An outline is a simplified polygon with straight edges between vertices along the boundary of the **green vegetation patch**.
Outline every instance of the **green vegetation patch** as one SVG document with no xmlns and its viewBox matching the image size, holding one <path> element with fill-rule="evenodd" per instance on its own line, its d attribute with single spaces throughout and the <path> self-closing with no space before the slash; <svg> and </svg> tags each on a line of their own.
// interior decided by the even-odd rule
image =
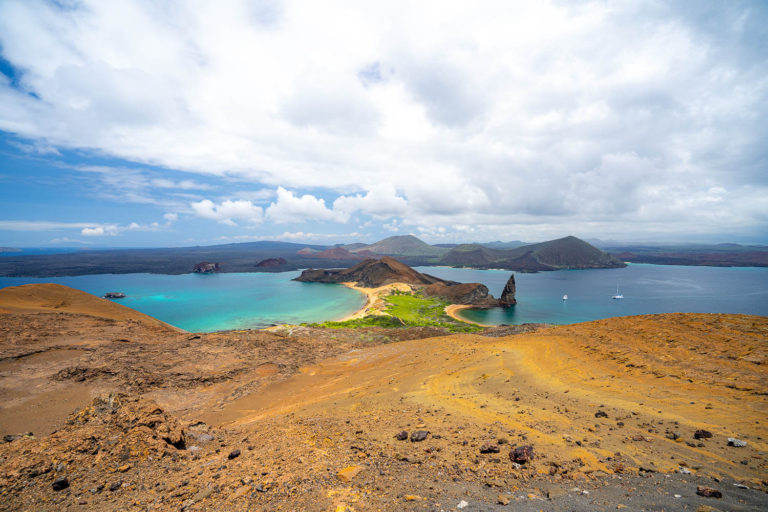
<svg viewBox="0 0 768 512">
<path fill-rule="evenodd" d="M 314 327 L 339 328 L 372 327 L 397 328 L 402 327 L 438 327 L 445 328 L 452 332 L 474 332 L 482 330 L 482 327 L 456 320 L 445 314 L 443 309 L 450 304 L 442 299 L 432 297 L 426 298 L 419 292 L 412 293 L 396 291 L 384 299 L 388 305 L 385 311 L 390 315 L 369 315 L 362 318 L 339 322 L 328 322 L 307 324 Z"/>
</svg>

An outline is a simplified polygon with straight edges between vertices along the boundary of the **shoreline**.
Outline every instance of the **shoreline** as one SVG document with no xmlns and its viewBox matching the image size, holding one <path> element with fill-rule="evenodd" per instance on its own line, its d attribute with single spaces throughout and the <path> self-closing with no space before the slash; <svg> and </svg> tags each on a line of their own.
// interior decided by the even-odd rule
<svg viewBox="0 0 768 512">
<path fill-rule="evenodd" d="M 444 310 L 445 314 L 455 320 L 465 323 L 482 327 L 496 327 L 495 325 L 478 323 L 462 318 L 458 315 L 458 312 L 466 309 L 470 309 L 477 308 L 477 306 L 460 304 L 453 304 L 446 306 Z"/>
<path fill-rule="evenodd" d="M 368 288 L 359 286 L 353 282 L 343 282 L 342 285 L 346 287 L 364 294 L 366 297 L 366 303 L 359 309 L 353 313 L 334 321 L 341 322 L 358 319 L 362 318 L 371 314 L 388 315 L 384 310 L 386 308 L 386 304 L 383 298 L 389 295 L 394 291 L 410 292 L 414 289 L 410 285 L 403 283 L 394 283 L 388 284 L 375 288 Z"/>
</svg>

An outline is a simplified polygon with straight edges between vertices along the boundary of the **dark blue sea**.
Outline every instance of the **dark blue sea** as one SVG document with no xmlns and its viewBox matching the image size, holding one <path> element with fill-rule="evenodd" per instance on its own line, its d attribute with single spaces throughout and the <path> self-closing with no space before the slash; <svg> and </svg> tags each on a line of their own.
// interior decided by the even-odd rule
<svg viewBox="0 0 768 512">
<path fill-rule="evenodd" d="M 768 315 L 768 268 L 733 268 L 666 266 L 634 264 L 622 269 L 580 270 L 516 274 L 518 304 L 508 309 L 466 310 L 461 313 L 466 319 L 486 324 L 511 324 L 528 322 L 567 324 L 610 317 L 652 313 L 683 312 L 738 313 Z M 258 328 L 275 323 L 298 323 L 339 319 L 359 309 L 365 302 L 364 295 L 340 285 L 293 282 L 299 271 L 280 273 L 228 273 L 205 275 L 112 274 L 50 278 L 0 278 L 0 288 L 30 283 L 51 282 L 62 284 L 100 296 L 109 291 L 121 291 L 128 296 L 117 302 L 189 331 L 210 331 L 230 329 Z M 458 269 L 443 267 L 418 267 L 419 271 L 455 281 L 484 283 L 497 298 L 511 273 L 510 271 Z M 625 299 L 612 300 L 617 284 Z M 566 301 L 561 300 L 564 293 L 570 298 Z"/>
<path fill-rule="evenodd" d="M 464 310 L 459 313 L 465 319 L 485 324 L 518 324 L 528 322 L 558 324 L 567 324 L 618 316 L 675 312 L 734 313 L 768 315 L 768 268 L 736 267 L 732 268 L 630 264 L 626 268 L 614 269 L 573 270 L 533 273 L 515 273 L 518 305 L 508 308 L 496 308 L 484 310 Z M 511 271 L 459 269 L 444 267 L 418 267 L 419 271 L 442 278 L 462 282 L 479 282 L 485 284 L 495 297 L 499 297 Z M 614 301 L 617 285 L 624 299 Z M 569 300 L 561 300 L 566 293 Z"/>
</svg>

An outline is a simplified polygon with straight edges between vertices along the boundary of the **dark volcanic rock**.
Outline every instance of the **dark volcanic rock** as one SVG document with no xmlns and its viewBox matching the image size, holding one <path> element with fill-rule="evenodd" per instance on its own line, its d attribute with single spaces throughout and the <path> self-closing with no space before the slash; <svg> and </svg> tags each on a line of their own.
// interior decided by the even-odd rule
<svg viewBox="0 0 768 512">
<path fill-rule="evenodd" d="M 511 450 L 509 456 L 512 461 L 523 464 L 534 459 L 534 452 L 533 447 L 529 445 L 524 446 L 516 447 Z"/>
<path fill-rule="evenodd" d="M 103 297 L 103 298 L 110 299 L 114 299 L 125 298 L 126 296 L 124 293 L 120 292 L 107 292 Z"/>
<path fill-rule="evenodd" d="M 316 269 L 309 269 L 304 271 L 294 280 L 306 282 L 319 282 L 332 283 L 355 282 L 360 286 L 373 288 L 392 283 L 403 283 L 419 285 L 427 285 L 435 283 L 457 284 L 449 281 L 445 281 L 435 277 L 420 273 L 408 266 L 390 257 L 383 257 L 379 259 L 368 259 L 347 269 L 334 270 Z"/>
<path fill-rule="evenodd" d="M 697 486 L 696 494 L 701 496 L 706 497 L 722 498 L 722 493 L 715 489 L 709 487 L 703 486 Z"/>
<path fill-rule="evenodd" d="M 259 261 L 255 266 L 259 268 L 270 267 L 274 267 L 284 265 L 288 263 L 284 258 L 270 258 Z"/>
<path fill-rule="evenodd" d="M 54 480 L 52 484 L 52 487 L 54 491 L 59 491 L 68 488 L 70 484 L 67 477 L 59 477 Z"/>
<path fill-rule="evenodd" d="M 234 459 L 240 456 L 241 455 L 241 451 L 239 449 L 235 449 L 229 453 L 228 458 L 230 460 Z"/>
<path fill-rule="evenodd" d="M 402 431 L 400 432 L 394 436 L 395 438 L 396 439 L 401 441 L 409 439 L 408 438 L 408 432 L 406 431 Z"/>
<path fill-rule="evenodd" d="M 202 262 L 197 264 L 193 267 L 193 273 L 212 273 L 220 271 L 220 267 L 218 262 L 214 263 L 206 262 Z"/>
<path fill-rule="evenodd" d="M 708 439 L 713 437 L 712 433 L 706 430 L 696 430 L 694 434 L 694 438 L 697 439 Z"/>
<path fill-rule="evenodd" d="M 424 288 L 424 296 L 436 296 L 444 299 L 453 304 L 459 304 L 483 306 L 493 306 L 497 305 L 497 301 L 489 293 L 488 289 L 485 285 L 478 283 L 463 283 L 446 285 L 442 283 L 435 283 Z"/>
<path fill-rule="evenodd" d="M 420 442 L 426 440 L 426 439 L 429 434 L 429 432 L 420 430 L 421 431 L 416 431 L 412 433 L 410 438 L 411 442 Z"/>
<path fill-rule="evenodd" d="M 502 292 L 501 296 L 499 300 L 499 305 L 505 307 L 513 305 L 517 303 L 515 296 L 516 291 L 516 287 L 514 274 L 512 274 L 506 284 Z"/>
<path fill-rule="evenodd" d="M 491 453 L 498 453 L 500 452 L 500 448 L 498 444 L 496 443 L 487 442 L 482 445 L 480 449 L 480 453 L 484 454 Z"/>
<path fill-rule="evenodd" d="M 608 418 L 607 412 L 600 410 L 593 415 L 597 418 L 601 418 L 600 417 L 604 418 Z"/>
</svg>

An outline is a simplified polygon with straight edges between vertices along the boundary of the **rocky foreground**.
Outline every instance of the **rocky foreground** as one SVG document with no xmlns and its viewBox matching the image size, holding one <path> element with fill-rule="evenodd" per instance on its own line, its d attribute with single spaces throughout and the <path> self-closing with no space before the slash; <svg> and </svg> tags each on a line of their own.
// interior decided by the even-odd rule
<svg viewBox="0 0 768 512">
<path fill-rule="evenodd" d="M 0 430 L 0 509 L 7 510 L 666 510 L 764 510 L 768 505 L 768 447 L 765 420 L 768 409 L 768 319 L 754 316 L 681 314 L 619 318 L 521 333 L 511 328 L 492 329 L 482 335 L 446 335 L 437 328 L 333 330 L 282 327 L 268 331 L 234 331 L 206 334 L 184 333 L 115 304 L 74 291 L 18 287 L 10 299 L 6 290 L 0 291 Z"/>
</svg>

